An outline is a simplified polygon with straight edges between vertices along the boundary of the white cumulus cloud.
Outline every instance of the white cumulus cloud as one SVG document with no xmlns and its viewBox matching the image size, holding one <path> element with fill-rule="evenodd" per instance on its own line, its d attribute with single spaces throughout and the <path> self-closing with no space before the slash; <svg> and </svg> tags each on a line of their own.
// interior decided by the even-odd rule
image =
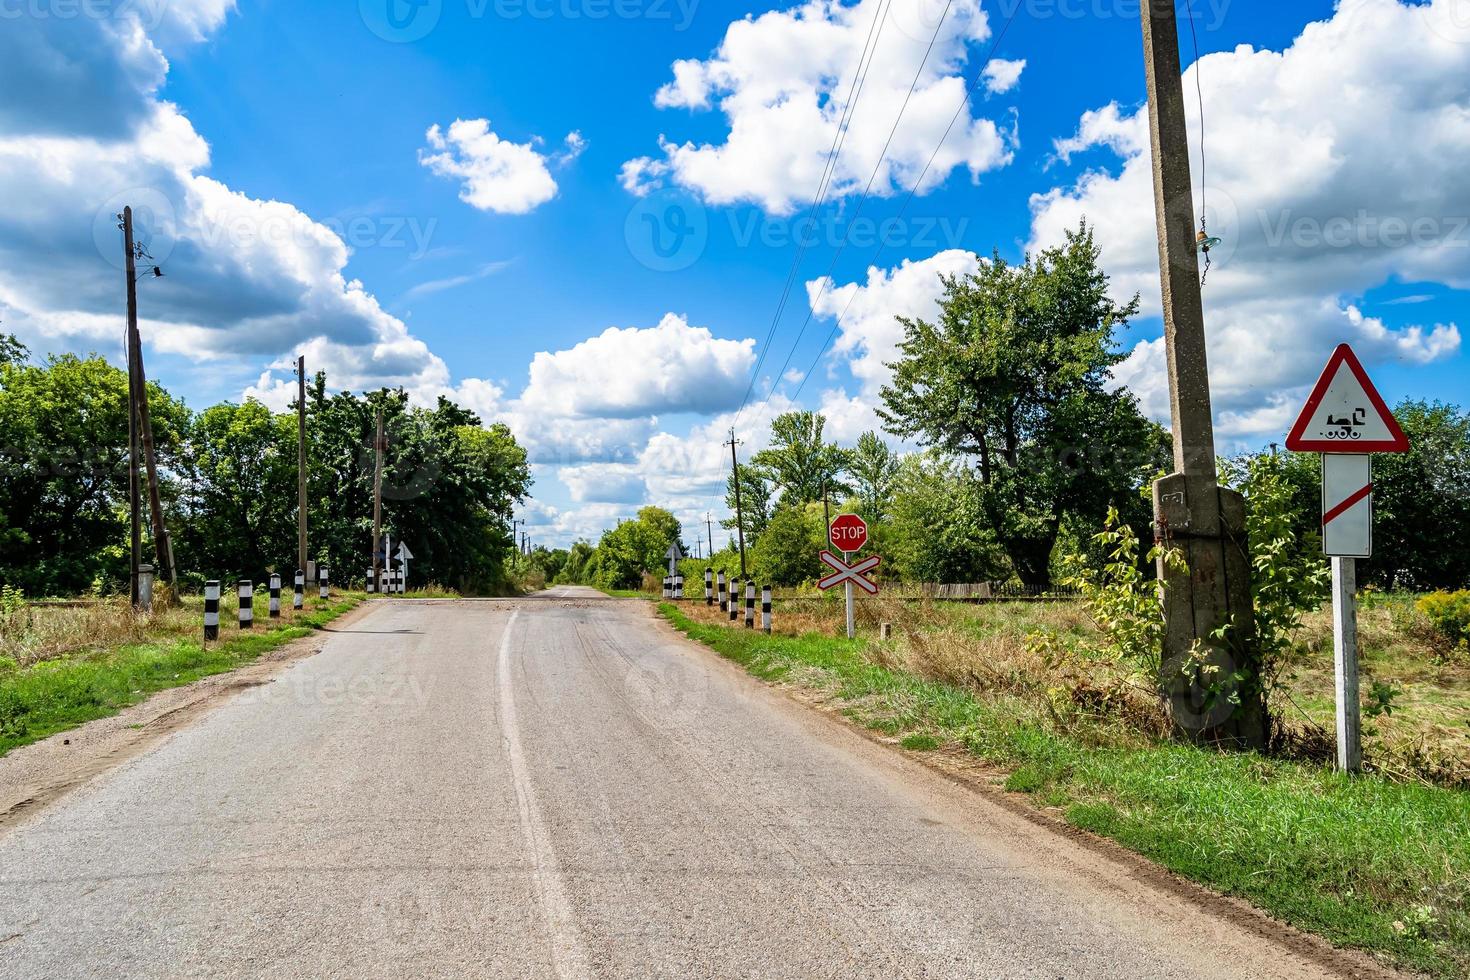
<svg viewBox="0 0 1470 980">
<path fill-rule="evenodd" d="M 547 157 L 537 149 L 535 142 L 517 143 L 504 139 L 491 129 L 489 119 L 456 119 L 445 132 L 437 123 L 426 132 L 427 148 L 420 151 L 420 163 L 438 176 L 461 180 L 460 198 L 476 209 L 503 214 L 526 214 L 552 199 L 557 194 L 558 186 L 549 169 Z M 565 138 L 564 149 L 553 162 L 559 165 L 570 163 L 584 150 L 586 143 L 580 132 L 574 131 Z"/>
<path fill-rule="evenodd" d="M 924 169 L 955 113 L 968 100 L 966 69 L 973 48 L 992 36 L 988 18 L 977 0 L 955 0 L 937 36 L 934 22 L 940 8 L 925 0 L 862 0 L 848 5 L 832 0 L 814 1 L 733 21 L 710 58 L 675 61 L 672 80 L 658 90 L 653 101 L 659 108 L 703 111 L 718 108 L 729 124 L 723 142 L 699 144 L 660 138 L 660 153 L 625 162 L 620 178 L 626 189 L 641 194 L 669 179 L 698 193 L 711 204 L 754 201 L 773 214 L 788 214 L 816 192 L 860 62 L 868 66 L 832 182 L 832 199 L 862 192 L 875 168 L 874 194 L 906 193 Z M 974 179 L 1011 161 L 1015 136 L 989 119 L 972 115 L 967 108 L 925 174 L 921 194 L 939 185 L 957 168 L 966 168 Z M 1021 63 L 992 62 L 991 84 L 997 92 L 1014 84 Z M 909 103 L 885 156 L 884 147 L 905 99 Z M 867 45 L 875 20 L 882 26 L 871 49 Z M 930 40 L 938 36 L 932 52 L 924 61 Z"/>
</svg>

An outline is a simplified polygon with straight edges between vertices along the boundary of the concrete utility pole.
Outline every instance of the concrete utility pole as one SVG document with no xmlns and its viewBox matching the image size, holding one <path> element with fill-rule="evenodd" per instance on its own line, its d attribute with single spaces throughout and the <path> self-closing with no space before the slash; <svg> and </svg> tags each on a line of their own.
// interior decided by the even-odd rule
<svg viewBox="0 0 1470 980">
<path fill-rule="evenodd" d="M 1159 244 L 1165 341 L 1169 375 L 1175 471 L 1154 485 L 1156 535 L 1182 552 L 1189 567 L 1182 575 L 1160 562 L 1158 574 L 1165 583 L 1165 635 L 1160 683 L 1170 700 L 1176 725 L 1193 737 L 1254 747 L 1266 741 L 1265 712 L 1254 631 L 1243 497 L 1218 485 L 1217 479 L 1188 142 L 1174 0 L 1149 0 L 1141 7 Z M 1230 705 L 1230 689 L 1210 691 L 1187 666 L 1197 644 L 1205 664 L 1221 668 L 1207 684 L 1228 685 L 1236 667 L 1251 675 L 1241 689 L 1239 710 Z M 1233 623 L 1225 643 L 1213 639 L 1214 632 Z"/>
<path fill-rule="evenodd" d="M 135 250 L 132 231 L 131 208 L 126 206 L 122 216 L 122 225 L 124 234 L 127 311 L 126 344 L 128 367 L 129 465 L 130 566 L 130 602 L 136 609 L 140 600 L 139 570 L 141 563 L 141 518 L 139 476 L 139 441 L 137 376 L 134 365 L 131 340 L 137 307 Z"/>
<path fill-rule="evenodd" d="M 302 355 L 297 361 L 298 379 L 298 569 L 306 569 L 308 551 L 307 461 L 306 434 L 306 392 L 305 359 Z"/>
<path fill-rule="evenodd" d="M 706 520 L 709 552 L 708 553 L 711 559 L 715 551 L 712 532 L 712 513 L 707 510 Z"/>
<path fill-rule="evenodd" d="M 740 480 L 738 468 L 737 447 L 741 442 L 736 438 L 734 427 L 730 431 L 730 440 L 727 444 L 731 450 L 732 462 L 732 472 L 735 494 L 737 525 L 742 580 L 747 577 L 745 544 L 743 532 L 743 510 L 741 498 Z"/>
<path fill-rule="evenodd" d="M 140 335 L 138 327 L 136 258 L 138 251 L 134 241 L 131 208 L 125 207 L 122 217 L 128 282 L 127 289 L 127 345 L 129 369 L 130 413 L 130 508 L 133 525 L 133 559 L 134 603 L 141 602 L 142 596 L 137 587 L 138 569 L 141 564 L 141 527 L 139 519 L 139 462 L 140 448 L 148 480 L 150 515 L 154 538 L 156 564 L 170 584 L 170 603 L 178 603 L 177 580 L 171 542 L 163 515 Z"/>
<path fill-rule="evenodd" d="M 374 445 L 375 453 L 374 483 L 373 534 L 372 550 L 373 578 L 374 583 L 381 582 L 382 556 L 380 545 L 382 541 L 382 487 L 383 459 L 385 448 L 384 421 L 382 409 L 378 409 L 375 418 L 376 433 Z"/>
</svg>

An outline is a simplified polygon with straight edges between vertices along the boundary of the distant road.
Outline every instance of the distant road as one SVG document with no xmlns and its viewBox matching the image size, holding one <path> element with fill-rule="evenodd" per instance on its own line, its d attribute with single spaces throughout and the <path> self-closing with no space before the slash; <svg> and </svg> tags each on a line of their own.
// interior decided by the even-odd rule
<svg viewBox="0 0 1470 980">
<path fill-rule="evenodd" d="M 567 587 L 521 601 L 389 602 L 341 629 L 318 655 L 298 662 L 0 836 L 0 977 L 233 976 L 748 977 L 1241 978 L 1341 976 L 1307 945 L 1186 898 L 1137 862 L 1103 856 L 790 700 L 667 630 L 640 603 Z"/>
</svg>

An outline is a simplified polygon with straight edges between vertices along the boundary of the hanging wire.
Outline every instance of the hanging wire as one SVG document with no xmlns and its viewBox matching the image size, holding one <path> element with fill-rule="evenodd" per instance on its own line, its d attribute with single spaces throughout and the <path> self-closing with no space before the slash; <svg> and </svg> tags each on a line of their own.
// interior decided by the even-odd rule
<svg viewBox="0 0 1470 980">
<path fill-rule="evenodd" d="M 1193 0 L 1186 0 L 1185 5 L 1194 54 L 1194 64 L 1200 120 L 1199 152 L 1201 164 L 1200 171 L 1200 229 L 1196 242 L 1203 254 L 1204 261 L 1200 281 L 1201 288 L 1205 285 L 1211 266 L 1210 252 L 1213 246 L 1207 225 L 1207 168 L 1204 101 L 1203 96 L 1201 59 L 1195 18 L 1193 12 Z"/>
</svg>

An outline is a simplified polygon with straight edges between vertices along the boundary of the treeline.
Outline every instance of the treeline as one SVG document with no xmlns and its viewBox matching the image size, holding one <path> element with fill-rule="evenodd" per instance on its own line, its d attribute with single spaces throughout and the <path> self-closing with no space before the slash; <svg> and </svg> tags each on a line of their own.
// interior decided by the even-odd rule
<svg viewBox="0 0 1470 980">
<path fill-rule="evenodd" d="M 878 413 L 887 432 L 926 448 L 900 456 L 874 431 L 847 448 L 826 439 L 822 415 L 796 411 L 775 418 L 767 445 L 730 477 L 726 503 L 733 514 L 738 480 L 749 571 L 761 582 L 794 587 L 824 574 L 816 556 L 825 545 L 824 505 L 865 516 L 873 530 L 865 554 L 882 554 L 884 578 L 925 582 L 1016 582 L 1039 590 L 1053 586 L 1064 554 L 1090 554 L 1111 507 L 1141 540 L 1152 540 L 1152 480 L 1173 469 L 1170 434 L 1142 414 L 1133 395 L 1115 384 L 1112 371 L 1124 358 L 1117 335 L 1138 311 L 1138 297 L 1123 305 L 1113 302 L 1091 229 L 1084 224 L 1059 246 L 1010 264 L 997 253 L 973 275 L 946 278 L 936 321 L 899 319 L 905 335 Z M 1458 407 L 1409 401 L 1395 410 L 1414 447 L 1409 454 L 1375 459 L 1376 558 L 1360 564 L 1360 581 L 1386 588 L 1460 588 L 1470 576 L 1470 420 Z M 664 553 L 681 532 L 669 512 L 650 507 L 591 545 L 532 557 L 554 578 L 616 588 L 636 587 L 645 571 L 661 573 Z M 1320 532 L 1320 482 L 1317 457 L 1286 454 L 1275 462 L 1295 487 L 1296 540 L 1309 541 Z M 708 563 L 738 573 L 740 558 L 728 539 Z M 1248 456 L 1222 462 L 1222 480 L 1241 484 Z M 705 563 L 690 562 L 684 573 L 693 578 Z"/>
<path fill-rule="evenodd" d="M 414 551 L 413 581 L 432 581 L 471 593 L 503 592 L 510 587 L 507 563 L 514 553 L 511 516 L 532 485 L 526 453 L 503 424 L 485 427 L 475 414 L 441 398 L 434 409 L 411 407 L 403 391 L 328 394 L 324 374 L 310 381 L 306 402 L 310 558 L 331 566 L 335 579 L 360 579 L 371 560 L 375 412 L 383 410 L 388 443 L 383 480 L 384 528 Z M 56 356 L 36 364 L 12 337 L 0 340 L 0 580 L 35 597 L 126 591 L 129 564 L 127 374 L 98 357 Z M 208 578 L 262 577 L 270 571 L 293 571 L 297 562 L 297 424 L 295 411 L 278 415 L 257 401 L 219 404 L 197 413 L 152 382 L 149 395 L 165 513 L 183 588 L 194 588 Z M 153 562 L 150 532 L 145 535 L 145 561 Z"/>
</svg>

